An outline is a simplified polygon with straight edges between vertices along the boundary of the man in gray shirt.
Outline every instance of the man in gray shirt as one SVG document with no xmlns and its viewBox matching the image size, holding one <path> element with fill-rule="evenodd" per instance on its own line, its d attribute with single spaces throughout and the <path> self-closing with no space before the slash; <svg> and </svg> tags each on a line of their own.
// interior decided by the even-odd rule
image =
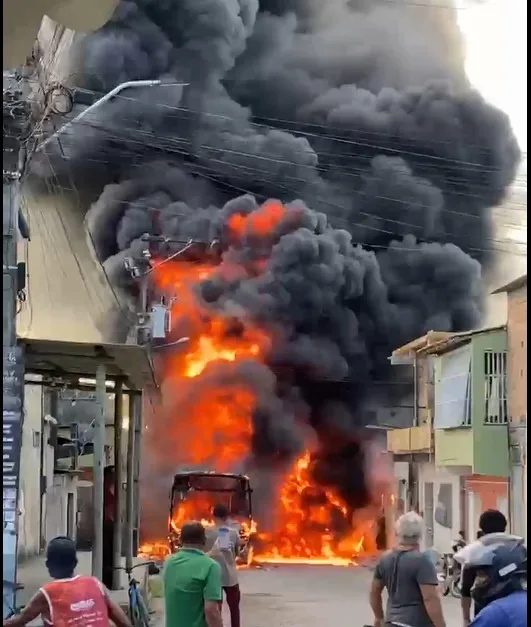
<svg viewBox="0 0 531 627">
<path fill-rule="evenodd" d="M 420 551 L 419 546 L 423 530 L 423 522 L 420 516 L 414 512 L 408 512 L 397 520 L 395 529 L 398 542 L 397 548 L 383 555 L 375 570 L 370 596 L 370 602 L 375 618 L 375 627 L 387 626 L 400 627 L 445 627 L 438 587 L 437 573 L 434 565 L 428 556 Z M 387 589 L 388 601 L 384 619 L 382 596 L 383 588 Z"/>
<path fill-rule="evenodd" d="M 213 509 L 214 525 L 206 528 L 206 552 L 221 565 L 222 573 L 222 585 L 230 612 L 231 620 L 231 627 L 240 627 L 240 592 L 236 562 L 236 556 L 241 545 L 241 541 L 238 527 L 229 518 L 229 510 L 224 504 L 218 504 Z"/>
</svg>

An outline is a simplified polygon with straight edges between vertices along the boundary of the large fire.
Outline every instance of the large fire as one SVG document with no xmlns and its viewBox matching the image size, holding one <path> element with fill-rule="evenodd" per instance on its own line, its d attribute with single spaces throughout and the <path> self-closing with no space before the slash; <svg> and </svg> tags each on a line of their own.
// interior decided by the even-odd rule
<svg viewBox="0 0 531 627">
<path fill-rule="evenodd" d="M 190 338 L 164 360 L 165 379 L 163 394 L 170 396 L 173 415 L 166 454 L 163 447 L 160 453 L 174 456 L 176 466 L 202 467 L 221 472 L 239 469 L 251 450 L 252 416 L 256 406 L 255 394 L 236 376 L 228 376 L 224 385 L 219 385 L 219 377 L 209 376 L 222 366 L 227 369 L 230 363 L 265 362 L 272 339 L 269 333 L 246 318 L 244 312 L 232 319 L 215 315 L 204 307 L 196 295 L 195 289 L 198 283 L 218 273 L 223 273 L 224 277 L 236 275 L 243 270 L 224 260 L 219 266 L 209 266 L 196 263 L 180 262 L 162 264 L 156 274 L 159 288 L 176 297 L 172 306 L 172 332 L 176 339 L 185 336 Z M 295 461 L 280 488 L 274 514 L 274 525 L 271 531 L 256 529 L 255 522 L 245 532 L 254 532 L 254 561 L 275 562 L 291 561 L 351 565 L 356 557 L 371 555 L 376 552 L 376 522 L 382 507 L 380 494 L 376 495 L 374 505 L 361 512 L 352 512 L 339 496 L 316 485 L 311 476 L 312 455 L 309 449 Z M 266 234 L 276 227 L 286 212 L 280 203 L 270 202 L 248 216 L 234 214 L 229 221 L 230 236 L 236 246 L 239 238 Z M 178 529 L 185 520 L 199 519 L 208 524 L 212 502 L 196 493 L 180 504 L 170 524 Z M 152 543 L 143 547 L 143 552 L 154 554 L 166 552 L 165 543 Z M 253 261 L 252 268 L 243 271 L 259 274 L 268 263 L 266 258 Z"/>
<path fill-rule="evenodd" d="M 317 563 L 332 563 L 336 565 L 350 565 L 356 557 L 374 555 L 377 551 L 375 540 L 377 531 L 376 526 L 378 514 L 376 507 L 365 510 L 363 514 L 351 512 L 346 504 L 330 490 L 325 490 L 315 484 L 310 476 L 311 454 L 307 452 L 295 462 L 291 473 L 287 477 L 281 487 L 276 518 L 276 529 L 271 533 L 258 534 L 264 550 L 256 556 L 258 561 L 282 562 L 295 560 L 300 562 Z"/>
</svg>

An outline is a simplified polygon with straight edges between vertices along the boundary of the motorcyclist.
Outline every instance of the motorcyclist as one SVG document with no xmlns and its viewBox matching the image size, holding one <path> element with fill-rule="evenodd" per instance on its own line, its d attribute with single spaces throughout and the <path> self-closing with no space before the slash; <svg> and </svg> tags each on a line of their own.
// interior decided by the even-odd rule
<svg viewBox="0 0 531 627">
<path fill-rule="evenodd" d="M 457 553 L 460 549 L 464 548 L 466 545 L 465 535 L 463 530 L 462 530 L 460 531 L 459 532 L 459 537 L 453 541 L 452 545 L 452 549 L 453 553 Z"/>
<path fill-rule="evenodd" d="M 465 538 L 465 533 L 461 530 L 459 533 L 459 537 L 453 542 L 452 547 L 453 554 L 452 561 L 452 577 L 454 581 L 458 582 L 461 576 L 461 572 L 462 568 L 460 562 L 455 559 L 455 555 L 467 545 Z"/>
<path fill-rule="evenodd" d="M 527 552 L 521 539 L 512 537 L 492 544 L 486 544 L 479 543 L 470 550 L 465 563 L 465 567 L 472 567 L 476 573 L 474 583 L 471 590 L 472 597 L 482 608 L 471 624 L 472 627 L 522 627 L 527 626 Z"/>
<path fill-rule="evenodd" d="M 518 536 L 512 536 L 506 533 L 507 523 L 507 519 L 501 511 L 497 510 L 486 510 L 481 515 L 479 519 L 479 530 L 477 536 L 477 540 L 459 551 L 454 556 L 454 560 L 462 565 L 468 561 L 467 556 L 472 548 L 478 545 L 482 545 L 495 544 L 508 539 L 518 539 Z M 470 625 L 471 595 L 471 590 L 476 576 L 475 569 L 471 566 L 467 566 L 462 569 L 460 585 L 462 613 L 464 627 Z M 474 616 L 476 616 L 482 608 L 480 603 L 474 601 Z"/>
</svg>

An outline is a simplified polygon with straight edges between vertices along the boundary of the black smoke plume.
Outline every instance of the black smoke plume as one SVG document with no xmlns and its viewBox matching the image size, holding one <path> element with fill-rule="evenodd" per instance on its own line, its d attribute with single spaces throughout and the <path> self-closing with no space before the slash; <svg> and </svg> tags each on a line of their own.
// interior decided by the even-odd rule
<svg viewBox="0 0 531 627">
<path fill-rule="evenodd" d="M 481 268 L 494 247 L 489 209 L 501 201 L 514 176 L 520 153 L 506 116 L 485 102 L 467 83 L 455 17 L 450 9 L 398 0 L 122 0 L 109 24 L 83 41 L 83 86 L 101 94 L 130 79 L 162 79 L 162 86 L 128 90 L 71 127 L 61 140 L 62 157 L 50 152 L 56 175 L 72 177 L 79 189 L 98 198 L 88 213 L 88 224 L 100 259 L 117 285 L 131 287 L 122 259 L 139 254 L 145 232 L 177 240 L 220 240 L 225 260 L 237 260 L 244 269 L 265 251 L 270 261 L 259 276 L 247 270 L 234 282 L 214 278 L 199 288 L 205 304 L 227 314 L 281 329 L 282 342 L 273 348 L 269 364 L 276 381 L 255 417 L 255 453 L 262 466 L 303 446 L 294 420 L 278 408 L 296 392 L 308 409 L 307 420 L 323 446 L 314 471 L 321 484 L 335 485 L 354 506 L 366 500 L 361 448 L 350 443 L 343 455 L 336 442 L 347 442 L 364 421 L 364 405 L 387 402 L 385 387 L 371 384 L 391 379 L 387 359 L 393 348 L 431 329 L 461 331 L 475 326 L 481 317 Z M 236 246 L 226 240 L 226 219 L 235 212 L 247 214 L 272 197 L 288 204 L 287 216 L 267 242 L 251 234 Z M 169 242 L 170 252 L 183 244 Z"/>
</svg>

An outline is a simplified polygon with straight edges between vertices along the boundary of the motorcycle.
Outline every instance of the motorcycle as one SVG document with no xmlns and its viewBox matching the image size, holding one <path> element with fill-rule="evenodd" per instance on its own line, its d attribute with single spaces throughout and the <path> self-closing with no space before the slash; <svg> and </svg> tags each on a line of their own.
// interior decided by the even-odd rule
<svg viewBox="0 0 531 627">
<path fill-rule="evenodd" d="M 461 598 L 461 584 L 462 566 L 455 558 L 456 553 L 463 548 L 466 544 L 461 538 L 460 540 L 455 541 L 452 547 L 452 553 L 445 553 L 442 557 L 442 571 L 440 575 L 440 581 L 442 589 L 442 595 L 446 597 L 449 593 L 454 598 Z"/>
</svg>

